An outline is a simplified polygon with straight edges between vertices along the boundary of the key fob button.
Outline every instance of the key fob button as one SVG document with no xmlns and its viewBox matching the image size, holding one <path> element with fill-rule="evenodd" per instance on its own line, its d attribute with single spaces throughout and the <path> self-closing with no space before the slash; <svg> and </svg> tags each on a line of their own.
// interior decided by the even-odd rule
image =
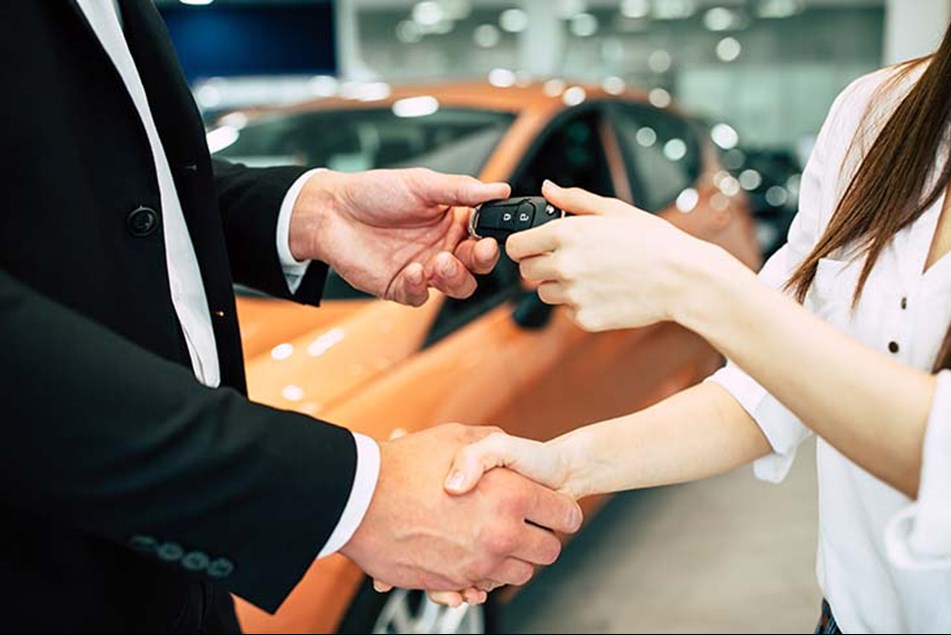
<svg viewBox="0 0 951 635">
<path fill-rule="evenodd" d="M 515 229 L 519 231 L 531 228 L 533 224 L 535 212 L 535 206 L 529 201 L 527 200 L 520 203 L 517 210 L 517 216 Z"/>
</svg>

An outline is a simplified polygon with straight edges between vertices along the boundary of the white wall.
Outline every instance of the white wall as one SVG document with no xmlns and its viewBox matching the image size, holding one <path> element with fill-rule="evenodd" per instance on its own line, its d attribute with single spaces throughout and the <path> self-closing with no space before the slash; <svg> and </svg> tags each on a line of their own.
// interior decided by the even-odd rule
<svg viewBox="0 0 951 635">
<path fill-rule="evenodd" d="M 884 64 L 890 64 L 925 55 L 934 51 L 937 47 L 951 19 L 951 0 L 886 0 L 885 40 L 884 45 Z"/>
</svg>

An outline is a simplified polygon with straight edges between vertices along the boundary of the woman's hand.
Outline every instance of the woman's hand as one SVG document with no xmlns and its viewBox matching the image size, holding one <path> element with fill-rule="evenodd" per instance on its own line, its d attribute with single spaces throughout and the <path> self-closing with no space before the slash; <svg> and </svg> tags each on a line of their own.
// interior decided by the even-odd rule
<svg viewBox="0 0 951 635">
<path fill-rule="evenodd" d="M 537 292 L 544 303 L 569 305 L 575 321 L 585 330 L 594 331 L 642 326 L 675 318 L 690 289 L 710 265 L 717 262 L 716 247 L 692 237 L 659 217 L 637 209 L 616 199 L 604 198 L 576 188 L 564 189 L 546 181 L 543 190 L 544 197 L 554 205 L 577 215 L 511 236 L 506 243 L 509 256 L 519 263 L 522 276 L 528 280 L 541 282 Z"/>
</svg>

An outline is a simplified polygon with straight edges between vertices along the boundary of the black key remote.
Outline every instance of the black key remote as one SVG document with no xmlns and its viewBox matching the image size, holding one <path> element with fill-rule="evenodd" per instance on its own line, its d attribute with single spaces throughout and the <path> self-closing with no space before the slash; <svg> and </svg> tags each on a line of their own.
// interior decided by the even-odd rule
<svg viewBox="0 0 951 635">
<path fill-rule="evenodd" d="M 470 218 L 469 231 L 471 236 L 478 239 L 490 237 L 503 244 L 511 234 L 542 225 L 550 221 L 565 217 L 567 213 L 553 206 L 542 197 L 518 197 L 486 202 L 476 208 Z"/>
</svg>

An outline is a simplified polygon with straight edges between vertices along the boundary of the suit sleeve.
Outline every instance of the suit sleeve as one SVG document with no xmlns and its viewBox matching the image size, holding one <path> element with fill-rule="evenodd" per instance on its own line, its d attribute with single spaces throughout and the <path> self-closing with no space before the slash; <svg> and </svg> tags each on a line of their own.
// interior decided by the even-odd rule
<svg viewBox="0 0 951 635">
<path fill-rule="evenodd" d="M 235 281 L 273 296 L 311 305 L 319 304 L 328 269 L 324 263 L 312 262 L 295 292 L 291 293 L 275 247 L 278 221 L 282 201 L 295 180 L 308 170 L 296 167 L 252 168 L 214 158 L 213 163 L 215 184 L 224 224 L 231 267 Z"/>
<path fill-rule="evenodd" d="M 253 404 L 231 389 L 205 389 L 187 370 L 150 353 L 34 291 L 0 269 L 0 336 L 5 344 L 0 374 L 4 405 L 4 439 L 0 446 L 0 495 L 6 503 L 36 512 L 162 560 L 158 545 L 173 545 L 200 554 L 196 574 L 219 580 L 235 592 L 267 610 L 275 610 L 314 560 L 336 525 L 350 494 L 356 467 L 356 448 L 351 432 L 304 416 Z"/>
</svg>

